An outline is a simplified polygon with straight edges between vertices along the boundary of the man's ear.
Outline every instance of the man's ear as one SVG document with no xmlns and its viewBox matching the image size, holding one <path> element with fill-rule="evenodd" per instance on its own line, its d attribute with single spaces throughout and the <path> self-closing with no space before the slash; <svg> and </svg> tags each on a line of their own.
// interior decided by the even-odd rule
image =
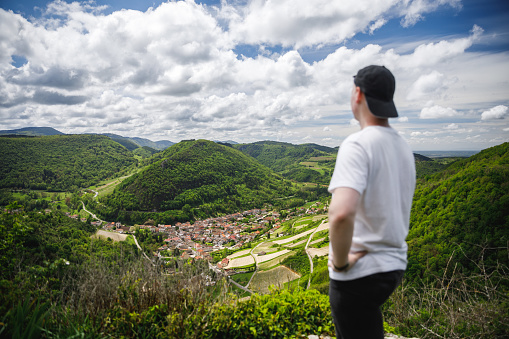
<svg viewBox="0 0 509 339">
<path fill-rule="evenodd" d="M 356 86 L 355 89 L 354 95 L 354 99 L 356 103 L 360 103 L 362 99 L 363 94 L 360 88 L 361 87 Z"/>
</svg>

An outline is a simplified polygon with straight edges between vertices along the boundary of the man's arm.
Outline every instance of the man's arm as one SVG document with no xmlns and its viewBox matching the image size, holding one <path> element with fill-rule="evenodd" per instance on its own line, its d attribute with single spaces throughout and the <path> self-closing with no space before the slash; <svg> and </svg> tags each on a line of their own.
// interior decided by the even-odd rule
<svg viewBox="0 0 509 339">
<path fill-rule="evenodd" d="M 341 268 L 348 264 L 347 270 L 353 266 L 357 260 L 366 254 L 367 252 L 349 253 L 352 241 L 355 217 L 360 197 L 359 192 L 351 188 L 343 187 L 339 187 L 334 190 L 329 208 L 329 235 L 333 253 L 332 263 L 328 266 Z"/>
</svg>

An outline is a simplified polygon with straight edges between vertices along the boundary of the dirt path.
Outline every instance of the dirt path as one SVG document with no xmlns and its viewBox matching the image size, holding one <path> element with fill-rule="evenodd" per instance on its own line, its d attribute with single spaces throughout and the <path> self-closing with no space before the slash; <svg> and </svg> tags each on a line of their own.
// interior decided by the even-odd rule
<svg viewBox="0 0 509 339">
<path fill-rule="evenodd" d="M 305 248 L 305 250 L 310 262 L 310 273 L 308 281 L 307 288 L 308 290 L 310 287 L 311 276 L 312 274 L 314 269 L 313 260 L 313 255 L 312 255 L 310 250 L 308 247 L 311 240 L 316 232 L 327 229 L 328 228 L 328 224 L 327 222 L 326 224 L 324 219 L 319 226 L 315 228 L 308 238 Z"/>
</svg>

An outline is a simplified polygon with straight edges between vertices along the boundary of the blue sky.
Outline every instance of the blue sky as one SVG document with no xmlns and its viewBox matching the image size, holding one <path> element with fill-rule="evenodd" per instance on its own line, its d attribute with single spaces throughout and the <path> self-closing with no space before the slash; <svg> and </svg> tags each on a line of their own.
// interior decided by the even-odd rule
<svg viewBox="0 0 509 339">
<path fill-rule="evenodd" d="M 277 140 L 298 144 L 311 142 L 334 147 L 360 128 L 350 113 L 349 100 L 353 74 L 368 64 L 382 64 L 391 69 L 397 80 L 395 100 L 400 116 L 390 122 L 415 150 L 478 150 L 509 141 L 509 2 L 490 0 L 379 0 L 310 1 L 306 0 L 142 1 L 101 0 L 97 1 L 22 1 L 0 0 L 0 130 L 36 126 L 51 126 L 65 133 L 113 133 L 175 142 L 192 138 L 246 142 Z"/>
</svg>

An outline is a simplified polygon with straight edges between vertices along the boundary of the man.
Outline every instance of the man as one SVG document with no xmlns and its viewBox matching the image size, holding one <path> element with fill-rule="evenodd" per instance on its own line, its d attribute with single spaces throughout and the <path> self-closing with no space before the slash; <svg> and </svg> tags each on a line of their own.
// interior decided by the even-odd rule
<svg viewBox="0 0 509 339">
<path fill-rule="evenodd" d="M 407 263 L 407 246 L 405 239 L 408 233 L 411 204 L 415 187 L 415 165 L 412 151 L 402 137 L 389 125 L 388 118 L 399 116 L 393 101 L 395 79 L 391 72 L 383 66 L 369 66 L 359 70 L 355 78 L 351 98 L 351 108 L 355 119 L 359 121 L 361 130 L 349 136 L 342 144 L 339 150 L 335 169 L 329 187 L 332 197 L 329 208 L 330 242 L 329 267 L 330 283 L 330 301 L 337 337 L 345 339 L 358 338 L 366 339 L 384 338 L 383 321 L 380 307 L 400 283 Z"/>
</svg>

